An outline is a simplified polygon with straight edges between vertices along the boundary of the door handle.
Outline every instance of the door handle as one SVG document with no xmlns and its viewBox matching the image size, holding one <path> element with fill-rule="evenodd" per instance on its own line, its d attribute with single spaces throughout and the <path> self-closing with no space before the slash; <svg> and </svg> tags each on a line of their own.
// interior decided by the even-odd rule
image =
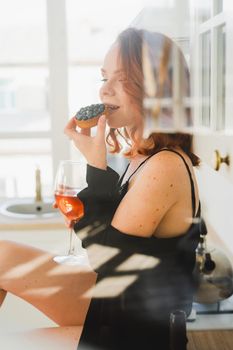
<svg viewBox="0 0 233 350">
<path fill-rule="evenodd" d="M 218 150 L 215 150 L 214 153 L 214 157 L 213 164 L 214 170 L 218 171 L 223 163 L 225 163 L 228 167 L 230 164 L 230 156 L 228 154 L 224 157 L 223 158 Z"/>
</svg>

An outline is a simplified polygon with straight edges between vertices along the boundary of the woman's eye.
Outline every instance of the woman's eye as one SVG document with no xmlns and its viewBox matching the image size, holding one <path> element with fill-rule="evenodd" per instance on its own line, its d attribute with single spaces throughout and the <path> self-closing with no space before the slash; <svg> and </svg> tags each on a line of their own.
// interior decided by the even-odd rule
<svg viewBox="0 0 233 350">
<path fill-rule="evenodd" d="M 102 78 L 101 80 L 102 82 L 106 82 L 108 80 L 106 78 Z"/>
</svg>

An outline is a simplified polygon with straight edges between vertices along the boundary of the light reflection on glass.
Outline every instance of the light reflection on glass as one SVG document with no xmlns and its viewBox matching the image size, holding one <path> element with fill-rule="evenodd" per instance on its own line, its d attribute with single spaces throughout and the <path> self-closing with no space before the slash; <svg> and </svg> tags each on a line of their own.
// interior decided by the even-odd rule
<svg viewBox="0 0 233 350">
<path fill-rule="evenodd" d="M 137 275 L 127 275 L 123 276 L 117 276 L 105 278 L 99 282 L 91 289 L 86 292 L 83 297 L 87 298 L 91 296 L 95 298 L 111 298 L 116 297 L 120 295 L 132 284 L 138 279 Z"/>
<path fill-rule="evenodd" d="M 117 267 L 116 270 L 117 271 L 128 271 L 141 270 L 153 268 L 157 266 L 160 262 L 160 259 L 154 257 L 141 254 L 134 254 L 131 256 Z"/>
<path fill-rule="evenodd" d="M 27 261 L 14 267 L 2 274 L 1 273 L 1 277 L 4 281 L 4 279 L 10 279 L 22 277 L 22 276 L 32 272 L 33 269 L 36 269 L 45 264 L 52 259 L 50 254 L 44 254 L 42 255 L 41 255 L 32 260 L 30 259 Z"/>
<path fill-rule="evenodd" d="M 120 249 L 111 247 L 104 246 L 97 244 L 93 244 L 88 247 L 88 256 L 90 263 L 91 266 L 94 270 L 98 268 L 112 258 L 117 255 L 120 251 Z"/>
</svg>

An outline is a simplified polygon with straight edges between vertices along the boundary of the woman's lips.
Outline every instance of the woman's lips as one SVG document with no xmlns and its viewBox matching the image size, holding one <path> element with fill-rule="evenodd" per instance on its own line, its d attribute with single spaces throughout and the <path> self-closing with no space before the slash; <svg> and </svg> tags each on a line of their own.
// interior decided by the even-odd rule
<svg viewBox="0 0 233 350">
<path fill-rule="evenodd" d="M 119 110 L 120 107 L 118 107 L 114 109 L 110 109 L 109 107 L 108 111 L 108 115 L 112 115 L 114 113 L 118 110 Z"/>
<path fill-rule="evenodd" d="M 120 108 L 119 106 L 111 104 L 105 104 L 107 111 L 106 116 L 110 116 L 111 115 L 117 110 Z"/>
</svg>

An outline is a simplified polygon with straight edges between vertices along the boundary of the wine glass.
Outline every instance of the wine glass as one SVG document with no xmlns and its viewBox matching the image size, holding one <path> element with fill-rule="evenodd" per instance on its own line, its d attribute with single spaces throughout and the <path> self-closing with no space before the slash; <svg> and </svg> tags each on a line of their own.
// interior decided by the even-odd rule
<svg viewBox="0 0 233 350">
<path fill-rule="evenodd" d="M 61 213 L 70 221 L 72 222 L 72 226 L 70 230 L 69 249 L 67 255 L 55 256 L 54 261 L 60 264 L 77 265 L 77 264 L 82 265 L 87 264 L 87 257 L 85 253 L 85 249 L 83 249 L 80 243 L 77 250 L 77 245 L 74 241 L 74 237 L 77 238 L 74 232 L 73 227 L 74 223 L 78 222 L 84 215 L 84 206 L 81 200 L 79 199 L 78 194 L 80 191 L 87 187 L 86 178 L 86 162 L 67 160 L 62 160 L 59 164 L 55 179 L 54 193 L 55 197 L 56 204 Z"/>
</svg>

